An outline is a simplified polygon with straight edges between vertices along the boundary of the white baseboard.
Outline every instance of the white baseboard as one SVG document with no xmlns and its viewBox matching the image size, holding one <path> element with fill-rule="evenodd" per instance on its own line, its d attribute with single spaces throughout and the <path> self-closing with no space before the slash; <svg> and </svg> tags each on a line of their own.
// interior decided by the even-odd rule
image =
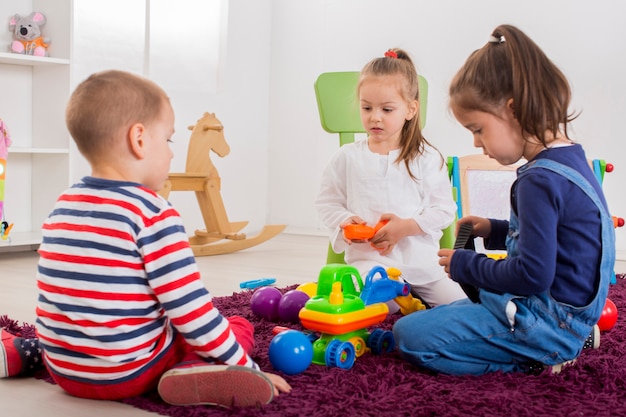
<svg viewBox="0 0 626 417">
<path fill-rule="evenodd" d="M 290 234 L 298 235 L 317 236 L 322 236 L 329 237 L 329 231 L 325 229 L 310 228 L 287 226 L 283 233 Z"/>
</svg>

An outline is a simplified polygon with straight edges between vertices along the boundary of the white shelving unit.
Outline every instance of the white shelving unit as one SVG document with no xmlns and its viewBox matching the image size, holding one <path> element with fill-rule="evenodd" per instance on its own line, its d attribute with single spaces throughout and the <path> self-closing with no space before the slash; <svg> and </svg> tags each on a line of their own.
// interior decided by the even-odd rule
<svg viewBox="0 0 626 417">
<path fill-rule="evenodd" d="M 13 38 L 11 30 L 0 31 L 0 89 L 2 96 L 0 103 L 0 117 L 8 128 L 12 141 L 9 151 L 5 184 L 4 209 L 6 221 L 14 224 L 7 240 L 0 240 L 0 251 L 35 249 L 41 240 L 40 227 L 51 210 L 59 194 L 68 187 L 70 180 L 70 136 L 66 129 L 64 112 L 70 92 L 71 72 L 72 10 L 73 0 L 1 0 L 0 5 L 0 19 L 6 19 L 7 25 L 9 17 L 15 14 L 27 15 L 34 11 L 41 12 L 48 18 L 41 32 L 51 40 L 47 57 L 26 56 L 9 52 Z"/>
</svg>

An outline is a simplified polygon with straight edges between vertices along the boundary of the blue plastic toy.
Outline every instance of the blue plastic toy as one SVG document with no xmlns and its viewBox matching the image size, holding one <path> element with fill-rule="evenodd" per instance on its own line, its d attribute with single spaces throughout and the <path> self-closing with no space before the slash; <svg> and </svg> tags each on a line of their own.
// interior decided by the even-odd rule
<svg viewBox="0 0 626 417">
<path fill-rule="evenodd" d="M 243 289 L 253 289 L 265 286 L 274 284 L 277 280 L 274 278 L 263 278 L 261 279 L 252 280 L 241 282 L 240 284 L 240 288 Z"/>
<path fill-rule="evenodd" d="M 303 333 L 295 330 L 287 330 L 279 333 L 273 338 L 270 344 L 268 353 L 270 362 L 274 368 L 288 375 L 294 375 L 304 372 L 312 362 L 313 356 L 313 348 L 309 337 Z"/>
</svg>

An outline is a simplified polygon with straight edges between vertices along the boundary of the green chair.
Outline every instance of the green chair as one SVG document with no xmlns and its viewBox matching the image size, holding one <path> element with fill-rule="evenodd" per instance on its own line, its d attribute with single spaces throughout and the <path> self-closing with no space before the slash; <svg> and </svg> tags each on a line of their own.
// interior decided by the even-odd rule
<svg viewBox="0 0 626 417">
<path fill-rule="evenodd" d="M 322 73 L 317 79 L 314 85 L 320 119 L 323 129 L 330 133 L 338 133 L 340 146 L 354 141 L 356 133 L 366 133 L 361 122 L 357 89 L 360 73 L 356 71 L 352 72 L 332 72 Z M 420 128 L 424 128 L 426 119 L 427 109 L 428 83 L 424 77 L 419 76 L 420 106 Z M 452 248 L 454 243 L 454 223 L 445 230 L 440 243 L 442 247 Z M 338 254 L 333 251 L 329 244 L 327 259 L 327 263 L 344 263 L 343 253 Z"/>
<path fill-rule="evenodd" d="M 328 72 L 320 75 L 314 84 L 321 124 L 325 131 L 339 134 L 340 146 L 354 141 L 355 133 L 365 133 L 360 117 L 359 104 L 357 93 L 357 88 L 360 72 Z M 425 125 L 427 104 L 428 86 L 426 79 L 419 75 L 420 103 L 420 126 L 423 130 Z"/>
</svg>

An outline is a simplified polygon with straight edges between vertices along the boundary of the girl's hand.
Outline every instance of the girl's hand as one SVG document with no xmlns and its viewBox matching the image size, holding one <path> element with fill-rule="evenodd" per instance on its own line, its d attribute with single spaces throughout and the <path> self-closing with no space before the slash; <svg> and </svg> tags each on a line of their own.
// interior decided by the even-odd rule
<svg viewBox="0 0 626 417">
<path fill-rule="evenodd" d="M 474 216 L 466 216 L 457 221 L 456 228 L 457 233 L 461 224 L 472 224 L 472 236 L 477 237 L 488 238 L 490 234 L 491 230 L 491 224 L 489 220 L 485 218 Z"/>
<path fill-rule="evenodd" d="M 394 214 L 383 214 L 380 218 L 379 222 L 385 222 L 386 224 L 380 228 L 370 241 L 372 245 L 381 255 L 385 256 L 390 253 L 398 242 L 402 239 L 407 236 L 423 234 L 423 232 L 417 223 L 411 218 L 405 219 L 401 218 Z"/>
<path fill-rule="evenodd" d="M 366 223 L 363 219 L 358 216 L 352 216 L 347 219 L 347 220 L 340 224 L 340 227 L 342 231 L 342 235 L 345 242 L 349 245 L 353 243 L 363 243 L 366 241 L 364 240 L 352 240 L 345 238 L 345 236 L 343 232 L 343 229 L 348 225 L 354 224 L 365 225 Z"/>
<path fill-rule="evenodd" d="M 269 378 L 272 383 L 274 387 L 274 395 L 277 396 L 279 395 L 279 392 L 289 393 L 292 388 L 280 375 L 264 372 L 265 376 Z"/>
<path fill-rule="evenodd" d="M 450 268 L 451 260 L 454 254 L 455 250 L 453 249 L 440 249 L 438 252 L 438 256 L 440 257 L 439 261 L 439 265 L 443 266 L 444 270 L 448 276 L 450 278 L 451 278 L 450 273 Z"/>
</svg>

